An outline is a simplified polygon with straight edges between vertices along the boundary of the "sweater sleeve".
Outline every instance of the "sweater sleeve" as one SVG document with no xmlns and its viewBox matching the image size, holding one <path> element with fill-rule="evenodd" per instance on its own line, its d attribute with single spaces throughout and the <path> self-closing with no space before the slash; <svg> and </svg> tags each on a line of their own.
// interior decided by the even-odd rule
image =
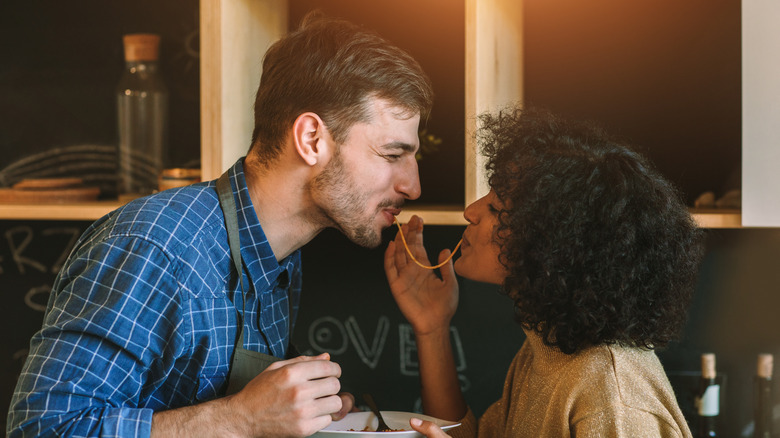
<svg viewBox="0 0 780 438">
<path fill-rule="evenodd" d="M 506 426 L 506 414 L 501 401 L 498 401 L 490 406 L 478 420 L 476 418 L 470 407 L 464 417 L 459 420 L 461 426 L 449 430 L 448 433 L 454 438 L 496 437 L 502 437 Z"/>
<path fill-rule="evenodd" d="M 459 421 L 462 425 L 449 430 L 448 433 L 454 438 L 473 438 L 477 436 L 477 420 L 470 407 L 469 407 L 467 412 L 465 416 L 461 419 Z"/>
<path fill-rule="evenodd" d="M 687 431 L 681 431 L 677 425 L 668 423 L 662 418 L 650 412 L 640 409 L 622 405 L 612 406 L 584 418 L 572 426 L 573 436 L 591 438 L 638 438 L 649 437 L 676 438 L 691 437 Z"/>
</svg>

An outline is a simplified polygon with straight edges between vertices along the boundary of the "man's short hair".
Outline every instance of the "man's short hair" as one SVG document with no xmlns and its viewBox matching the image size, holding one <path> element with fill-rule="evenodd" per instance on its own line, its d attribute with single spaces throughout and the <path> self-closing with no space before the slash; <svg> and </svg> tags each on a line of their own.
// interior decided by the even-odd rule
<svg viewBox="0 0 780 438">
<path fill-rule="evenodd" d="M 303 112 L 312 112 L 321 117 L 336 143 L 343 143 L 352 124 L 368 120 L 367 100 L 375 97 L 389 100 L 393 104 L 408 110 L 410 117 L 419 113 L 422 120 L 426 119 L 432 106 L 433 94 L 431 82 L 418 63 L 408 54 L 373 32 L 343 20 L 326 17 L 316 10 L 304 18 L 300 27 L 273 44 L 265 54 L 262 75 L 256 98 L 254 111 L 255 121 L 251 151 L 259 154 L 261 161 L 267 163 L 278 157 L 292 123 Z"/>
</svg>

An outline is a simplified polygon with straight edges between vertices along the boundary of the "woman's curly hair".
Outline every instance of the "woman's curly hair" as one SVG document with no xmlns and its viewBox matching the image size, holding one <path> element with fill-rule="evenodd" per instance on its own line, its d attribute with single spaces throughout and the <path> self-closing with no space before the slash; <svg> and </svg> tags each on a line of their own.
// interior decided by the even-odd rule
<svg viewBox="0 0 780 438">
<path fill-rule="evenodd" d="M 500 213 L 496 238 L 501 247 L 500 261 L 509 270 L 502 289 L 513 299 L 517 319 L 525 328 L 539 333 L 546 344 L 570 354 L 592 345 L 617 344 L 650 348 L 662 347 L 677 337 L 684 324 L 694 288 L 703 251 L 703 231 L 697 228 L 676 189 L 649 165 L 647 160 L 631 148 L 612 139 L 600 128 L 581 122 L 567 122 L 543 110 L 508 108 L 496 114 L 482 114 L 477 139 L 488 161 L 489 184 L 506 207 Z"/>
</svg>

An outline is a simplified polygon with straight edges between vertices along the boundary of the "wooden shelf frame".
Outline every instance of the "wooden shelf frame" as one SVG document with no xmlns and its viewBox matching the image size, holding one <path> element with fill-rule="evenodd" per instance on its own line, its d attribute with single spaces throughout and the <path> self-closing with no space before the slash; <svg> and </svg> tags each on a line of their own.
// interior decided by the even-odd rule
<svg viewBox="0 0 780 438">
<path fill-rule="evenodd" d="M 94 221 L 122 205 L 116 201 L 100 201 L 91 203 L 35 205 L 25 204 L 0 204 L 0 220 L 59 220 Z M 459 205 L 420 205 L 403 210 L 398 219 L 403 223 L 408 222 L 413 215 L 417 215 L 423 218 L 428 225 L 466 225 L 467 223 L 463 216 L 463 207 Z M 692 210 L 692 216 L 699 226 L 705 228 L 742 228 L 740 210 Z"/>
<path fill-rule="evenodd" d="M 201 37 L 201 147 L 202 179 L 214 179 L 246 152 L 253 125 L 252 104 L 260 74 L 262 55 L 268 46 L 284 34 L 287 27 L 288 0 L 200 0 Z M 399 219 L 404 223 L 414 214 L 422 216 L 429 225 L 466 225 L 462 213 L 465 206 L 487 193 L 483 162 L 473 141 L 477 114 L 523 100 L 523 63 L 522 0 L 465 0 L 466 43 L 465 48 L 465 116 L 466 121 L 465 174 L 465 199 L 462 205 L 415 206 L 403 212 Z M 780 137 L 780 130 L 766 128 L 778 125 L 779 111 L 768 111 L 764 91 L 778 89 L 777 75 L 765 72 L 780 72 L 780 60 L 763 55 L 768 51 L 780 49 L 780 29 L 770 24 L 780 8 L 777 4 L 743 2 L 743 202 L 747 220 L 743 225 L 743 212 L 736 210 L 692 210 L 693 217 L 700 226 L 707 228 L 739 228 L 745 226 L 780 226 L 780 203 L 766 201 L 780 199 L 780 174 L 773 170 L 778 153 L 773 146 Z M 0 204 L 0 219 L 43 220 L 95 220 L 121 205 L 119 202 L 104 201 L 92 203 L 36 205 Z M 744 116 L 745 112 L 762 115 L 760 119 Z M 758 172 L 744 170 L 756 167 Z"/>
<path fill-rule="evenodd" d="M 116 209 L 123 204 L 118 201 L 97 201 L 95 202 L 90 202 L 67 204 L 0 204 L 0 219 L 5 220 L 74 220 L 93 221 Z"/>
</svg>

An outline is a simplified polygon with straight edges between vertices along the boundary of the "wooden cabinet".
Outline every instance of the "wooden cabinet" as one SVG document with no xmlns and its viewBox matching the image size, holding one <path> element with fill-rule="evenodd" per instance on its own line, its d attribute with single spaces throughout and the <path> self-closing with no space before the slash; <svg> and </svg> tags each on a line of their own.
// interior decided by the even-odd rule
<svg viewBox="0 0 780 438">
<path fill-rule="evenodd" d="M 251 105 L 259 72 L 259 63 L 255 56 L 286 31 L 288 4 L 283 0 L 201 0 L 202 43 L 203 156 L 204 166 L 204 178 L 214 178 L 243 153 L 252 126 Z M 465 196 L 462 204 L 427 206 L 420 206 L 404 211 L 399 220 L 406 221 L 413 213 L 423 216 L 428 224 L 465 224 L 462 213 L 464 207 L 487 192 L 482 160 L 472 140 L 472 134 L 476 128 L 475 114 L 523 99 L 523 4 L 517 0 L 465 0 L 465 111 L 466 128 L 465 151 Z M 701 226 L 715 228 L 733 228 L 742 225 L 739 211 L 694 211 L 694 217 Z M 254 29 L 254 33 L 234 31 L 238 28 Z M 232 33 L 226 34 L 224 29 L 233 29 Z M 244 66 L 241 71 L 235 65 Z M 229 74 L 238 75 L 228 79 Z"/>
<path fill-rule="evenodd" d="M 777 20 L 780 15 L 780 3 L 769 0 L 742 0 L 742 119 L 742 225 L 753 227 L 780 227 L 780 56 L 780 27 Z"/>
<path fill-rule="evenodd" d="M 201 159 L 203 180 L 213 179 L 245 153 L 250 140 L 253 123 L 252 107 L 261 66 L 261 55 L 267 47 L 287 31 L 289 6 L 286 0 L 200 0 L 201 43 Z M 780 35 L 771 18 L 779 13 L 777 4 L 769 0 L 756 0 L 743 3 L 743 146 L 743 217 L 740 211 L 692 211 L 700 226 L 711 228 L 737 228 L 743 226 L 780 226 L 780 177 L 774 169 L 780 162 L 780 129 L 779 93 L 780 62 L 772 54 L 780 50 Z M 523 3 L 517 0 L 465 0 L 465 112 L 466 128 L 464 172 L 465 178 L 463 203 L 429 206 L 421 205 L 405 210 L 400 219 L 405 222 L 413 213 L 424 217 L 428 224 L 465 224 L 462 214 L 464 207 L 487 191 L 481 159 L 471 138 L 476 126 L 475 115 L 523 99 Z M 107 202 L 87 205 L 49 206 L 0 206 L 0 218 L 49 219 L 94 219 L 116 207 L 117 203 Z"/>
</svg>

